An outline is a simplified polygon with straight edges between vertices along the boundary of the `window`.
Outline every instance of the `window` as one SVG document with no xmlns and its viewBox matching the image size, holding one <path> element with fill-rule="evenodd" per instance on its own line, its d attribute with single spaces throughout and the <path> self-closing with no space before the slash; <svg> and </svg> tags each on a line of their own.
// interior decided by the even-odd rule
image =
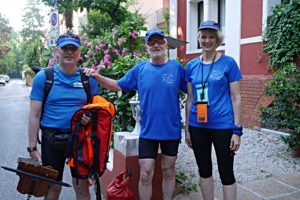
<svg viewBox="0 0 300 200">
<path fill-rule="evenodd" d="M 221 30 L 224 35 L 225 32 L 225 0 L 218 0 L 218 22 Z"/>
<path fill-rule="evenodd" d="M 267 16 L 273 15 L 272 14 L 272 8 L 276 6 L 277 5 L 281 4 L 281 0 L 267 0 Z"/>
</svg>

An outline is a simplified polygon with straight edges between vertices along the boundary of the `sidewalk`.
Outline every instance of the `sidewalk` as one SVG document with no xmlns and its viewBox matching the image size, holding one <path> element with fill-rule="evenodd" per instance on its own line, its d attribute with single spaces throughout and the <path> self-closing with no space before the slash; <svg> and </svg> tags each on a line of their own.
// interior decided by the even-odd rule
<svg viewBox="0 0 300 200">
<path fill-rule="evenodd" d="M 238 200 L 300 200 L 300 172 L 295 172 L 289 174 L 280 176 L 261 179 L 256 180 L 249 182 L 238 184 Z M 202 200 L 201 192 L 194 192 L 187 195 L 178 195 L 172 200 Z M 215 200 L 222 200 L 222 188 L 215 188 Z"/>
</svg>

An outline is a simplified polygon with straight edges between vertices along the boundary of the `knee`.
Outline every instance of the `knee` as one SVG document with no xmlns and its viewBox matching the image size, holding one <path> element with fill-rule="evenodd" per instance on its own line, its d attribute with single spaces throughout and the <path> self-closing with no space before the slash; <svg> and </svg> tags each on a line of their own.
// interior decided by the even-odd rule
<svg viewBox="0 0 300 200">
<path fill-rule="evenodd" d="M 61 186 L 57 185 L 50 185 L 50 186 L 46 195 L 45 194 L 45 199 L 48 200 L 57 200 L 59 197 L 61 190 Z"/>
<path fill-rule="evenodd" d="M 145 170 L 141 169 L 140 172 L 140 181 L 143 183 L 148 183 L 152 181 L 153 173 L 153 171 L 147 170 Z"/>
<path fill-rule="evenodd" d="M 85 197 L 89 197 L 90 193 L 89 192 L 88 185 L 87 187 L 86 181 L 79 181 L 78 185 L 77 183 L 73 184 L 73 187 L 77 197 L 81 197 L 81 198 Z"/>
<path fill-rule="evenodd" d="M 236 181 L 234 175 L 233 177 L 231 176 L 229 177 L 221 177 L 222 186 L 223 185 L 231 185 L 235 183 Z"/>
<path fill-rule="evenodd" d="M 173 179 L 175 176 L 174 171 L 174 167 L 169 167 L 171 168 L 162 168 L 163 176 L 165 179 Z"/>
</svg>

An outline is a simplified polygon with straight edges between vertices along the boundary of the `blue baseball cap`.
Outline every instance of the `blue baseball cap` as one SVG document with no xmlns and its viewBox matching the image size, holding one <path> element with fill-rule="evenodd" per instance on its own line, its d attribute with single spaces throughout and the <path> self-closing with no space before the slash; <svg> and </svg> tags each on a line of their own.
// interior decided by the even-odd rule
<svg viewBox="0 0 300 200">
<path fill-rule="evenodd" d="M 208 29 L 212 29 L 218 31 L 220 30 L 218 23 L 213 21 L 207 20 L 209 21 L 205 21 L 201 23 L 198 30 Z"/>
<path fill-rule="evenodd" d="M 159 35 L 163 37 L 163 38 L 167 38 L 166 37 L 163 31 L 157 28 L 154 28 L 152 29 L 148 31 L 147 30 L 145 41 L 147 42 L 152 35 Z"/>
<path fill-rule="evenodd" d="M 70 44 L 75 46 L 79 48 L 80 48 L 81 45 L 79 36 L 72 34 L 64 34 L 62 35 L 57 39 L 56 44 L 57 46 L 62 47 L 67 45 L 71 45 Z"/>
</svg>

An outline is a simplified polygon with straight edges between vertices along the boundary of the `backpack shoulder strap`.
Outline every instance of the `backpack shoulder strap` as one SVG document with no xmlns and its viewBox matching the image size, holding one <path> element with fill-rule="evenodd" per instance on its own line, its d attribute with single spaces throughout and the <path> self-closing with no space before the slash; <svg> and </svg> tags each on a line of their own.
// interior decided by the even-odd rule
<svg viewBox="0 0 300 200">
<path fill-rule="evenodd" d="M 81 68 L 80 69 L 80 74 L 82 83 L 87 96 L 87 104 L 93 103 L 92 102 L 91 97 L 91 93 L 89 83 L 89 77 L 85 75 L 85 74 Z"/>
<path fill-rule="evenodd" d="M 48 67 L 43 70 L 45 70 L 46 80 L 44 87 L 43 105 L 44 107 L 44 103 L 45 103 L 47 99 L 51 89 L 53 85 L 54 77 L 54 71 L 53 67 Z"/>
</svg>

